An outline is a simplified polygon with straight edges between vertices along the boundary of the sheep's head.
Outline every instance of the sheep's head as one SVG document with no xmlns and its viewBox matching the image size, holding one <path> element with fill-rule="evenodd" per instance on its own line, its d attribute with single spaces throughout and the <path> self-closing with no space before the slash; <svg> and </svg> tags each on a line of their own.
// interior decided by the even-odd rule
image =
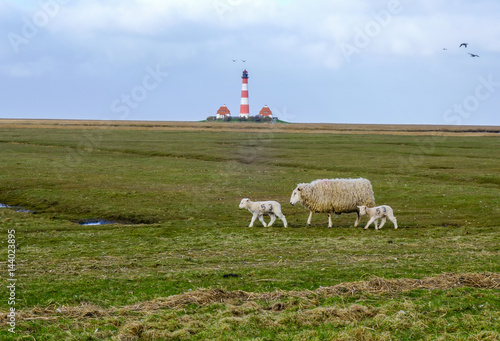
<svg viewBox="0 0 500 341">
<path fill-rule="evenodd" d="M 367 206 L 357 206 L 359 210 L 359 214 L 361 215 L 365 215 L 367 213 L 366 210 L 367 210 Z"/>
<path fill-rule="evenodd" d="M 296 189 L 293 191 L 290 199 L 290 203 L 291 205 L 295 205 L 297 202 L 301 202 L 301 193 L 302 189 L 303 189 L 301 185 L 298 185 Z"/>
<path fill-rule="evenodd" d="M 250 200 L 247 198 L 243 198 L 245 199 L 242 199 L 239 205 L 239 208 L 242 209 L 247 207 L 247 204 Z"/>
</svg>

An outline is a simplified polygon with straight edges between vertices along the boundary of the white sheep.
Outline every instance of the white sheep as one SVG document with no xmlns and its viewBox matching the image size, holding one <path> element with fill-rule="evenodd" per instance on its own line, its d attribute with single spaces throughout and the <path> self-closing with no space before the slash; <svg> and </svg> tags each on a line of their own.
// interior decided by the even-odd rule
<svg viewBox="0 0 500 341">
<path fill-rule="evenodd" d="M 393 210 L 390 206 L 384 205 L 380 205 L 382 206 L 374 207 L 370 208 L 366 206 L 359 206 L 359 213 L 361 216 L 367 214 L 370 218 L 364 229 L 366 230 L 373 221 L 375 225 L 375 230 L 381 229 L 385 223 L 387 218 L 394 224 L 394 228 L 396 229 L 398 228 L 397 223 L 397 219 L 393 214 Z M 378 227 L 378 219 L 381 219 L 381 223 Z"/>
<path fill-rule="evenodd" d="M 274 201 L 260 201 L 252 202 L 249 198 L 245 198 L 240 201 L 239 208 L 241 209 L 245 208 L 249 210 L 253 215 L 249 227 L 253 227 L 253 224 L 258 217 L 265 228 L 266 224 L 263 218 L 264 213 L 265 214 L 269 215 L 271 219 L 267 227 L 271 227 L 277 217 L 283 221 L 284 227 L 287 227 L 287 221 L 285 217 L 281 211 L 281 206 L 278 202 Z"/>
<path fill-rule="evenodd" d="M 357 227 L 361 218 L 358 207 L 360 205 L 374 206 L 375 202 L 373 190 L 370 181 L 366 179 L 360 178 L 358 179 L 330 179 L 316 180 L 310 183 L 306 183 L 298 184 L 296 188 L 293 192 L 290 199 L 290 204 L 294 205 L 299 202 L 305 207 L 310 210 L 310 214 L 306 224 L 310 226 L 313 213 L 328 213 L 328 227 L 332 228 L 332 222 L 331 217 L 332 213 L 338 214 L 356 212 L 357 218 L 354 225 Z"/>
</svg>

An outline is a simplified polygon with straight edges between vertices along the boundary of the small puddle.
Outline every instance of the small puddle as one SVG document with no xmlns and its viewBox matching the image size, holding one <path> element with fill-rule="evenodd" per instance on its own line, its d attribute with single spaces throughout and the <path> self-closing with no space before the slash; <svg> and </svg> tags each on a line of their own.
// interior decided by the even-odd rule
<svg viewBox="0 0 500 341">
<path fill-rule="evenodd" d="M 0 203 L 0 209 L 2 209 L 2 208 L 15 210 L 16 212 L 27 213 L 33 213 L 34 211 L 29 210 L 19 206 L 13 206 L 7 205 Z"/>
<path fill-rule="evenodd" d="M 73 220 L 73 222 L 78 224 L 82 226 L 97 226 L 117 224 L 132 225 L 136 225 L 136 224 L 129 222 L 121 221 L 121 222 L 105 220 L 106 219 L 85 219 L 83 220 Z M 9 209 L 17 211 L 15 212 L 30 213 L 35 213 L 35 211 L 29 210 L 24 208 L 20 206 L 12 206 L 1 203 L 0 204 L 0 209 Z"/>
<path fill-rule="evenodd" d="M 117 222 L 110 221 L 99 219 L 97 220 L 86 220 L 78 221 L 78 224 L 84 226 L 96 226 L 105 225 L 116 224 Z"/>
</svg>

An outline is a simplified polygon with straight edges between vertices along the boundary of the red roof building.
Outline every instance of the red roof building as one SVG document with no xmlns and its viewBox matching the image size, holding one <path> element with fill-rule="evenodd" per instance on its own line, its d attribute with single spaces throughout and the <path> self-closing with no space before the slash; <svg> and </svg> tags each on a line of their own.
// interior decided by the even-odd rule
<svg viewBox="0 0 500 341">
<path fill-rule="evenodd" d="M 216 119 L 223 119 L 227 117 L 231 117 L 230 112 L 226 105 L 224 105 L 220 107 L 216 114 Z"/>
<path fill-rule="evenodd" d="M 261 110 L 259 113 L 259 116 L 264 117 L 268 117 L 272 118 L 273 117 L 272 113 L 270 109 L 266 104 Z"/>
</svg>

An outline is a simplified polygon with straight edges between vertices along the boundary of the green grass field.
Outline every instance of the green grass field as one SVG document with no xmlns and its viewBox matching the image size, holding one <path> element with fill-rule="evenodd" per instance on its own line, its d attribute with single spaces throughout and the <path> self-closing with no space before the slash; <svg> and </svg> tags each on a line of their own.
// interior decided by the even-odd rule
<svg viewBox="0 0 500 341">
<path fill-rule="evenodd" d="M 0 203 L 29 210 L 21 213 L 15 208 L 0 208 L 2 280 L 0 339 L 25 340 L 442 340 L 500 340 L 500 136 L 447 135 L 335 134 L 294 131 L 282 132 L 272 124 L 253 129 L 128 129 L 100 126 L 72 129 L 4 127 L 0 126 Z M 354 228 L 355 213 L 334 218 L 334 228 L 328 229 L 326 214 L 314 214 L 312 227 L 306 227 L 308 210 L 288 203 L 296 184 L 323 178 L 347 178 L 364 177 L 372 182 L 377 204 L 392 205 L 400 228 L 395 230 L 389 221 L 382 230 Z M 237 209 L 242 198 L 280 201 L 290 227 L 284 229 L 279 218 L 273 227 L 265 228 L 258 222 L 248 229 L 251 213 Z M 16 334 L 9 332 L 8 230 L 15 230 Z M 101 219 L 116 223 L 86 227 L 78 222 Z M 415 280 L 423 280 L 426 284 L 407 286 Z"/>
</svg>

